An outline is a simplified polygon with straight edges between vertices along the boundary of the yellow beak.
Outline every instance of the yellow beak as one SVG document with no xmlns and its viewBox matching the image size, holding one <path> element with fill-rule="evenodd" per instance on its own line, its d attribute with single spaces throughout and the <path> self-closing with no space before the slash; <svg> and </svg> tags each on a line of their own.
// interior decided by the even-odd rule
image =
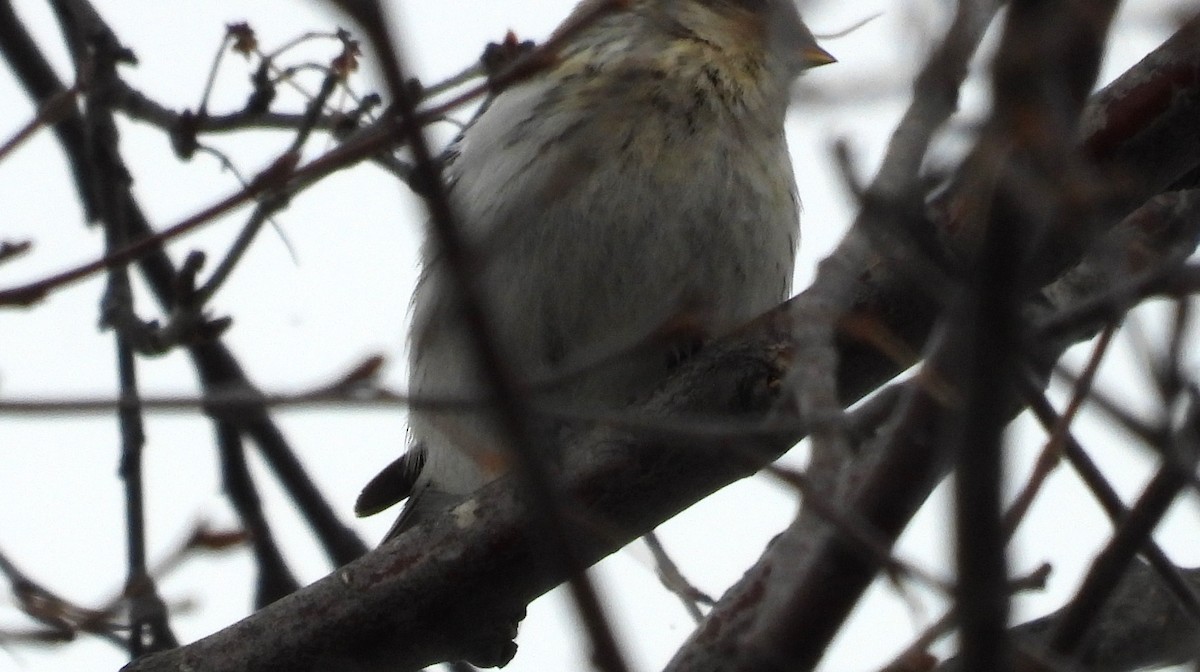
<svg viewBox="0 0 1200 672">
<path fill-rule="evenodd" d="M 812 68 L 837 62 L 837 59 L 828 52 L 815 44 L 807 47 L 802 50 L 802 57 L 806 68 Z"/>
</svg>

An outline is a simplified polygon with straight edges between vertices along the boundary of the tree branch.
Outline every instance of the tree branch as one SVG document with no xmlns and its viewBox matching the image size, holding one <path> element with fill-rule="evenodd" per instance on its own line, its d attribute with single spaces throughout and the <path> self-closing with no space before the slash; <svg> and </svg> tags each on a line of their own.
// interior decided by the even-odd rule
<svg viewBox="0 0 1200 672">
<path fill-rule="evenodd" d="M 570 573 L 551 552 L 509 479 L 495 482 L 433 525 L 414 529 L 328 577 L 215 634 L 179 649 L 137 660 L 125 672 L 145 672 L 185 669 L 266 671 L 270 670 L 367 669 L 383 664 L 394 670 L 414 670 L 437 661 L 472 658 L 480 630 L 559 584 Z M 748 437 L 736 435 L 680 438 L 668 431 L 624 430 L 601 426 L 583 432 L 572 442 L 562 480 L 571 498 L 572 549 L 583 562 L 594 563 L 718 488 L 755 472 L 797 442 L 803 431 Z M 788 368 L 791 349 L 786 304 L 728 339 L 714 344 L 684 365 L 642 408 L 649 417 L 695 416 L 732 417 L 742 421 L 767 413 L 781 401 L 780 379 Z M 1200 218 L 1184 216 L 1143 229 L 1126 267 L 1110 276 L 1080 266 L 1045 294 L 1059 297 L 1049 305 L 1066 305 L 1137 269 L 1180 260 L 1195 244 Z M 863 490 L 870 498 L 856 502 L 858 512 L 887 511 L 893 523 L 877 527 L 894 536 L 907 520 L 906 509 L 915 509 L 941 472 L 921 452 L 920 434 L 911 436 L 908 455 L 896 450 L 879 467 L 878 483 Z M 841 594 L 850 567 L 861 567 L 862 555 L 855 549 L 837 551 L 840 540 L 832 534 L 822 542 L 830 594 Z M 719 641 L 721 622 L 710 618 L 696 636 L 702 642 Z M 921 397 L 932 386 L 919 387 L 909 398 L 914 412 L 937 401 Z M 896 372 L 895 364 L 870 371 L 877 385 Z M 1046 356 L 1050 359 L 1068 344 L 1060 340 Z M 875 572 L 865 567 L 859 580 L 867 583 Z M 869 385 L 868 379 L 850 380 L 858 390 Z M 1131 233 L 1119 229 L 1112 234 L 1128 241 Z"/>
</svg>

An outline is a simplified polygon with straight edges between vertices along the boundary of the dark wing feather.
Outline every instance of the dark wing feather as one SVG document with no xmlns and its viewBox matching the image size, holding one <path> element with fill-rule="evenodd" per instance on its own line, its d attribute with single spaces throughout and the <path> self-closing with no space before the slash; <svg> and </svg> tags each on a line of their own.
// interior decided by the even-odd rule
<svg viewBox="0 0 1200 672">
<path fill-rule="evenodd" d="M 417 479 L 425 462 L 425 451 L 423 447 L 414 447 L 386 467 L 367 483 L 356 500 L 355 513 L 360 517 L 373 515 L 387 509 L 411 495 Z"/>
</svg>

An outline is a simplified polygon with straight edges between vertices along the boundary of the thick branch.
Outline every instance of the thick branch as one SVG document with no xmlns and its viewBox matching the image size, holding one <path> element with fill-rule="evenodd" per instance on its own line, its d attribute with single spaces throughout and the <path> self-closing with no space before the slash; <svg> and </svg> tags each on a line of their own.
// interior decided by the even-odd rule
<svg viewBox="0 0 1200 672">
<path fill-rule="evenodd" d="M 127 672 L 158 670 L 267 670 L 370 669 L 374 663 L 395 670 L 415 669 L 439 661 L 474 657 L 473 642 L 492 622 L 502 620 L 566 578 L 570 568 L 552 559 L 560 557 L 505 479 L 485 489 L 434 526 L 414 529 L 323 580 L 210 637 L 172 652 L 140 659 L 126 667 Z M 599 427 L 581 436 L 570 454 L 587 464 L 568 464 L 573 554 L 591 565 L 719 487 L 752 473 L 795 443 L 796 432 L 764 437 L 713 436 L 700 440 Z M 651 416 L 747 417 L 747 413 L 764 413 L 777 401 L 778 381 L 786 369 L 785 350 L 776 345 L 785 335 L 764 321 L 762 328 L 703 352 L 656 394 L 645 410 Z"/>
<path fill-rule="evenodd" d="M 1118 196 L 1105 203 L 1106 209 L 1088 221 L 1091 227 L 1065 251 L 1046 260 L 1038 275 L 1052 278 L 1071 266 L 1077 252 L 1097 242 L 1095 236 L 1126 216 L 1135 207 L 1174 182 L 1200 161 L 1200 134 L 1165 130 L 1172 127 L 1191 127 L 1200 109 L 1200 20 L 1193 20 L 1152 54 L 1095 97 L 1084 113 L 1085 148 L 1104 138 L 1104 154 L 1091 152 L 1089 168 L 1107 176 L 1121 176 Z M 913 400 L 899 447 L 881 464 L 865 465 L 854 478 L 866 480 L 852 509 L 876 523 L 881 532 L 894 540 L 946 469 L 928 443 L 933 404 Z M 805 632 L 805 641 L 795 643 L 806 651 L 822 647 L 874 576 L 878 563 L 860 557 L 831 533 L 825 539 L 809 543 L 824 546 L 814 555 L 817 568 L 807 574 L 805 588 L 792 601 L 814 611 L 790 618 L 788 633 Z M 756 598 L 781 561 L 794 567 L 798 560 L 766 557 L 721 599 L 705 625 L 696 632 L 667 669 L 676 670 L 731 670 L 760 606 Z M 856 311 L 876 317 L 891 334 L 900 336 L 915 351 L 926 339 L 939 308 L 933 298 L 903 280 L 907 259 L 892 259 L 862 269 L 856 292 L 861 298 Z M 865 372 L 878 368 L 885 353 L 860 342 L 840 347 L 840 380 L 844 401 L 852 401 Z M 970 238 L 954 220 L 942 223 L 939 233 L 951 248 L 968 247 Z M 1063 279 L 1046 298 L 1063 307 L 1062 291 L 1074 291 L 1076 280 L 1095 281 L 1091 271 Z M 1132 258 L 1139 247 L 1118 235 L 1107 243 Z M 1039 355 L 1053 362 L 1067 342 L 1059 338 L 1057 347 L 1042 343 Z M 1072 333 L 1076 340 L 1090 336 L 1100 324 L 1090 324 Z M 942 210 L 952 213 L 961 188 L 945 199 Z M 1194 233 L 1184 227 L 1176 233 L 1189 244 Z M 1171 94 L 1145 96 L 1146 88 Z M 1106 114 L 1109 109 L 1122 111 L 1119 116 Z"/>
<path fill-rule="evenodd" d="M 386 664 L 390 670 L 414 670 L 437 661 L 473 657 L 483 631 L 566 578 L 567 567 L 547 561 L 554 555 L 507 479 L 491 485 L 431 527 L 418 527 L 330 576 L 209 637 L 176 650 L 139 659 L 125 668 L 125 672 L 180 670 L 275 670 L 366 669 Z M 791 446 L 802 433 L 801 428 L 752 436 L 708 434 L 703 440 L 675 434 L 598 427 L 579 436 L 568 454 L 575 461 L 565 466 L 575 533 L 571 540 L 576 556 L 593 564 L 717 488 L 751 474 Z M 752 329 L 711 347 L 685 366 L 644 407 L 649 417 L 735 417 L 740 425 L 777 404 L 778 379 L 786 370 L 787 338 L 777 319 L 763 319 Z M 1194 245 L 1196 232 L 1183 226 L 1144 244 L 1174 259 L 1179 245 Z M 875 490 L 873 498 L 894 507 L 895 499 Z M 887 480 L 895 488 L 908 487 L 893 471 Z M 861 555 L 853 551 L 843 557 L 861 563 Z"/>
<path fill-rule="evenodd" d="M 501 619 L 566 578 L 566 567 L 548 565 L 544 538 L 534 533 L 506 481 L 489 487 L 432 528 L 418 528 L 321 581 L 220 632 L 181 649 L 134 661 L 127 671 L 160 670 L 309 670 L 385 662 L 396 670 L 413 669 L 441 660 L 470 657 L 479 632 L 494 619 Z M 578 502 L 576 556 L 592 564 L 717 488 L 752 473 L 792 445 L 802 432 L 691 440 L 663 435 L 650 439 L 610 428 L 598 428 L 580 437 L 568 455 L 587 455 L 587 469 L 568 467 L 567 485 Z M 682 368 L 648 405 L 649 412 L 674 417 L 702 413 L 711 418 L 765 411 L 775 403 L 773 383 L 782 372 L 789 339 L 776 322 L 768 318 L 729 341 L 716 344 Z M 1137 177 L 1128 192 L 1150 196 L 1180 177 L 1180 166 L 1196 164 L 1200 142 L 1178 142 L 1158 148 L 1165 154 L 1143 165 L 1127 164 L 1122 157 L 1147 156 L 1135 150 L 1141 142 L 1155 142 L 1137 126 L 1123 134 L 1122 151 L 1108 154 L 1100 163 Z M 860 306 L 913 343 L 921 343 L 932 326 L 932 310 L 905 312 L 889 301 L 911 306 L 913 299 L 891 269 L 874 267 L 862 277 Z M 842 344 L 841 391 L 851 400 L 893 377 L 900 366 L 860 343 Z M 1191 81 L 1168 101 L 1140 117 L 1146 123 L 1197 116 L 1196 80 Z M 1130 265 L 1163 263 L 1153 251 L 1171 249 L 1173 244 L 1194 245 L 1195 231 L 1167 228 L 1150 233 L 1160 236 L 1126 260 Z M 1176 37 L 1161 49 L 1162 57 L 1200 62 L 1200 42 Z M 1136 105 L 1134 100 L 1111 94 L 1116 84 L 1100 96 L 1102 105 Z M 1154 78 L 1142 65 L 1125 77 Z M 893 474 L 888 480 L 897 488 L 905 484 Z M 1112 130 L 1093 125 L 1096 133 Z M 717 623 L 710 621 L 701 636 Z"/>
<path fill-rule="evenodd" d="M 238 413 L 235 417 L 213 419 L 234 421 L 240 430 L 252 438 L 315 530 L 335 564 L 342 564 L 364 553 L 367 547 L 348 526 L 340 521 L 307 474 L 280 431 L 263 407 Z M 28 95 L 40 105 L 63 92 L 64 88 L 20 22 L 11 14 L 12 24 L 4 17 L 9 5 L 0 0 L 0 51 L 7 57 Z M 231 351 L 218 340 L 189 346 L 189 350 L 205 392 L 236 392 L 252 395 L 259 393 L 241 368 Z M 56 125 L 56 131 L 76 180 L 76 188 L 86 205 L 92 203 L 95 180 L 91 179 L 93 170 L 84 147 L 82 121 L 78 114 L 70 114 Z M 165 251 L 158 247 L 138 259 L 139 268 L 156 299 L 167 313 L 174 307 L 179 273 Z M 125 214 L 131 240 L 152 236 L 153 230 L 130 189 L 107 195 L 116 200 L 115 208 Z"/>
</svg>

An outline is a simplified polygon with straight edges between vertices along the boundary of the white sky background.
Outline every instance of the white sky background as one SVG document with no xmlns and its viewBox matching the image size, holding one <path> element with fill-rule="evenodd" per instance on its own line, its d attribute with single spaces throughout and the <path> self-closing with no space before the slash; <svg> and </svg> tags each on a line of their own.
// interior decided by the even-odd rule
<svg viewBox="0 0 1200 672">
<path fill-rule="evenodd" d="M 370 353 L 389 356 L 386 382 L 403 389 L 406 314 L 423 218 L 416 200 L 384 172 L 363 166 L 328 179 L 276 217 L 297 255 L 295 263 L 275 231 L 265 230 L 211 308 L 236 320 L 225 339 L 256 384 L 268 391 L 297 391 L 331 381 Z M 125 573 L 122 487 L 115 475 L 120 442 L 114 417 L 0 417 L 0 549 L 35 579 L 82 604 L 98 603 L 121 585 Z M 808 74 L 805 84 L 823 91 L 824 103 L 794 106 L 788 129 L 805 210 L 798 287 L 803 287 L 852 219 L 852 202 L 836 173 L 829 151 L 833 138 L 849 140 L 863 177 L 869 177 L 904 103 L 909 78 L 936 37 L 944 3 L 816 3 L 805 16 L 816 33 L 833 33 L 877 11 L 885 15 L 847 37 L 824 42 L 841 62 Z M 248 20 L 268 50 L 305 31 L 328 31 L 336 21 L 312 2 L 99 0 L 96 5 L 142 64 L 123 73 L 146 94 L 175 108 L 195 107 L 226 23 Z M 94 279 L 58 292 L 30 311 L 0 310 L 0 395 L 9 399 L 115 394 L 112 337 L 95 329 L 102 281 Z M 34 241 L 34 252 L 0 267 L 1 288 L 98 256 L 103 236 L 85 227 L 57 145 L 45 131 L 0 165 L 0 239 Z M 717 596 L 736 579 L 794 514 L 794 495 L 762 478 L 751 478 L 701 503 L 662 528 L 665 544 L 695 584 Z M 222 497 L 209 422 L 197 413 L 147 416 L 146 487 L 151 558 L 165 554 L 198 518 L 237 523 Z M 414 71 L 429 83 L 463 68 L 510 27 L 522 38 L 541 39 L 568 13 L 573 0 L 412 0 L 400 12 Z M 405 419 L 400 411 L 280 411 L 276 417 L 322 490 L 348 521 L 360 486 L 404 447 Z M 1018 536 L 1012 571 L 1022 574 L 1046 560 L 1055 566 L 1048 592 L 1017 600 L 1017 618 L 1036 616 L 1063 604 L 1109 529 L 1105 518 L 1066 469 L 1056 474 Z M 691 620 L 642 562 L 640 552 L 622 551 L 596 569 L 636 670 L 658 670 L 692 629 Z M 124 123 L 122 140 L 141 201 L 155 225 L 166 226 L 236 190 L 235 180 L 206 155 L 179 165 L 161 132 Z M 192 641 L 242 617 L 250 608 L 253 564 L 246 550 L 194 560 L 162 582 L 161 592 L 170 603 L 190 606 L 172 622 L 181 640 Z M 936 597 L 915 586 L 910 605 L 879 583 L 823 666 L 827 670 L 875 669 L 942 612 Z M 587 670 L 587 647 L 574 630 L 569 603 L 556 593 L 533 604 L 511 670 Z M 87 638 L 70 646 L 40 649 L 18 644 L 0 649 L 0 670 L 116 670 L 126 655 L 108 644 Z M 1153 464 L 1120 433 L 1091 421 L 1078 434 L 1127 498 L 1136 495 Z M 1146 3 L 1134 3 L 1119 20 L 1101 81 L 1107 82 L 1163 40 L 1172 27 Z M 317 580 L 330 568 L 269 476 L 260 480 L 267 509 L 293 569 L 305 581 Z M 900 554 L 948 577 L 944 486 L 901 541 Z M 286 134 L 246 134 L 204 140 L 229 152 L 246 175 L 263 167 L 292 141 Z M 194 375 L 186 356 L 177 354 L 138 365 L 145 394 L 195 394 Z M 1195 500 L 1179 504 L 1157 537 L 1182 565 L 1200 563 Z M 176 260 L 192 248 L 208 251 L 211 270 L 246 217 L 244 210 L 171 245 Z M 1153 398 L 1122 337 L 1123 357 L 1104 367 L 1100 386 L 1131 402 Z M 6 69 L 0 71 L 0 139 L 22 126 L 34 112 Z M 228 58 L 210 109 L 218 113 L 241 107 L 248 68 L 236 58 Z M 65 79 L 68 62 L 41 2 L 26 1 L 16 8 L 46 39 Z M 1024 475 L 1042 436 L 1023 420 L 1013 434 L 1015 475 Z M 368 540 L 379 539 L 391 521 L 386 515 L 353 523 Z M 24 624 L 7 597 L 0 597 L 0 629 Z M 1161 333 L 1163 310 L 1148 310 L 1143 324 L 1151 335 Z M 980 110 L 984 89 L 974 88 L 964 103 Z M 138 306 L 143 317 L 157 316 L 144 292 Z M 328 146 L 318 140 L 309 144 L 309 157 Z M 1077 348 L 1068 360 L 1079 365 L 1087 353 Z M 377 89 L 364 74 L 357 90 Z M 945 139 L 947 149 L 963 145 L 961 137 Z M 268 473 L 250 450 L 256 473 Z M 312 53 L 326 61 L 334 48 Z"/>
</svg>

